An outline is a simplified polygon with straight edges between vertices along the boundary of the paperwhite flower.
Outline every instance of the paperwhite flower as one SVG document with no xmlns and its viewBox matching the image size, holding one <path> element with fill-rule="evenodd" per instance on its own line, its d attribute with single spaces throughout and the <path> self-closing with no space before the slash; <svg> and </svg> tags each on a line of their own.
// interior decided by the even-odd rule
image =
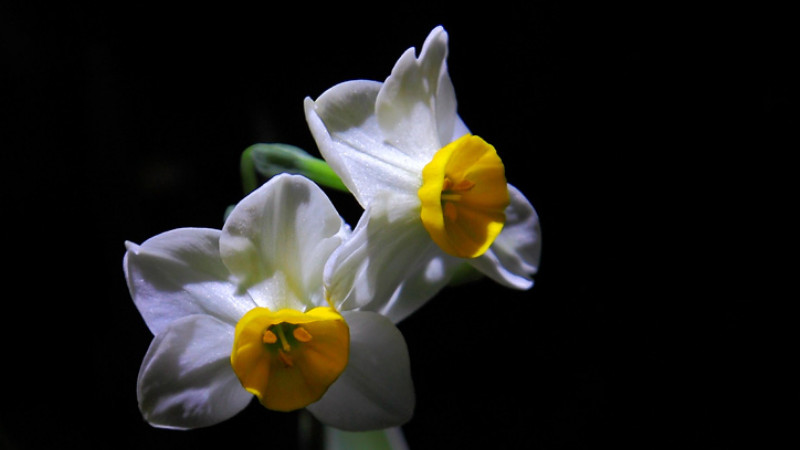
<svg viewBox="0 0 800 450">
<path fill-rule="evenodd" d="M 206 426 L 228 419 L 246 407 L 255 395 L 266 408 L 288 411 L 306 407 L 324 424 L 347 430 L 379 429 L 401 424 L 410 418 L 415 403 L 406 344 L 400 332 L 387 318 L 373 312 L 347 310 L 335 297 L 326 296 L 322 282 L 324 263 L 350 232 L 325 194 L 315 184 L 300 176 L 278 175 L 243 199 L 232 211 L 222 229 L 181 228 L 160 234 L 139 245 L 128 242 L 123 264 L 131 295 L 145 322 L 155 336 L 143 360 L 138 379 L 138 404 L 145 419 L 156 427 L 187 429 Z"/>
<path fill-rule="evenodd" d="M 503 285 L 518 289 L 529 289 L 533 283 L 532 276 L 537 270 L 540 253 L 539 223 L 536 211 L 522 193 L 506 182 L 504 167 L 494 148 L 482 139 L 472 135 L 457 113 L 455 93 L 447 69 L 447 33 L 438 26 L 428 36 L 418 57 L 412 47 L 399 58 L 386 82 L 359 80 L 341 83 L 324 92 L 317 100 L 305 99 L 306 119 L 322 155 L 365 209 L 352 238 L 333 254 L 331 267 L 338 269 L 326 271 L 326 286 L 349 307 L 379 311 L 397 322 L 418 308 L 449 281 L 457 267 L 465 262 Z M 354 282 L 362 279 L 379 280 L 369 284 Z"/>
</svg>

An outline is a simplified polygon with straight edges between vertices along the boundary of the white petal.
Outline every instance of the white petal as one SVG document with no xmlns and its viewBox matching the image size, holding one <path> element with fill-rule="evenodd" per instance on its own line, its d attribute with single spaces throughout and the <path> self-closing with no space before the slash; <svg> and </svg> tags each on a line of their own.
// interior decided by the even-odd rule
<svg viewBox="0 0 800 450">
<path fill-rule="evenodd" d="M 326 304 L 322 288 L 322 272 L 326 259 L 350 231 L 324 192 L 314 183 L 302 176 L 282 174 L 273 178 L 246 197 L 233 209 L 224 226 L 220 240 L 220 249 L 223 260 L 242 287 L 246 288 L 257 304 L 271 309 L 290 308 L 301 310 Z"/>
<path fill-rule="evenodd" d="M 432 158 L 433 154 L 449 142 L 452 137 L 456 118 L 456 99 L 452 83 L 447 70 L 448 36 L 442 27 L 437 27 L 427 36 L 418 59 L 413 48 L 408 49 L 400 58 L 395 65 L 390 76 L 385 81 L 377 97 L 376 110 L 378 121 L 386 139 L 394 146 L 426 163 Z"/>
<path fill-rule="evenodd" d="M 149 239 L 140 245 L 126 242 L 127 251 L 123 260 L 123 266 L 131 297 L 153 334 L 159 334 L 171 321 L 193 314 L 208 314 L 234 325 L 244 313 L 255 306 L 247 295 L 237 295 L 234 284 L 229 281 L 230 275 L 219 255 L 219 230 L 194 228 L 182 228 L 163 233 Z"/>
<path fill-rule="evenodd" d="M 411 192 L 415 193 L 421 184 L 421 172 L 425 163 L 415 159 L 387 143 L 377 123 L 375 112 L 375 101 L 382 83 L 359 80 L 342 83 L 331 88 L 314 101 L 306 97 L 305 104 L 306 120 L 322 155 L 363 207 L 371 203 L 375 193 L 385 190 L 401 194 Z"/>
<path fill-rule="evenodd" d="M 455 123 L 454 129 L 453 130 L 453 134 L 449 140 L 448 143 L 453 141 L 465 135 L 471 133 L 469 129 L 460 117 L 457 117 Z"/>
<path fill-rule="evenodd" d="M 420 307 L 447 284 L 461 261 L 444 253 L 431 239 L 414 210 L 408 210 L 408 214 L 399 214 L 397 210 L 406 210 L 388 199 L 377 203 L 366 210 L 349 240 L 333 253 L 326 266 L 324 278 L 331 300 L 342 310 L 362 309 L 379 312 L 397 323 Z"/>
<path fill-rule="evenodd" d="M 407 422 L 413 414 L 415 397 L 407 348 L 402 334 L 387 318 L 375 313 L 359 311 L 342 313 L 350 328 L 350 353 L 347 367 L 337 381 L 330 387 L 321 400 L 306 408 L 326 425 L 349 431 L 362 431 L 393 427 Z"/>
<path fill-rule="evenodd" d="M 502 231 L 488 251 L 480 257 L 469 261 L 475 268 L 502 284 L 512 288 L 521 289 L 529 289 L 534 284 L 531 276 L 537 272 L 541 251 L 541 235 L 538 216 L 534 208 L 523 194 L 513 186 L 509 185 L 509 190 L 511 202 L 506 211 L 506 223 Z"/>
<path fill-rule="evenodd" d="M 234 327 L 207 315 L 192 315 L 174 322 L 154 338 L 142 363 L 138 378 L 137 392 L 140 409 L 145 419 L 153 426 L 166 428 L 185 429 L 209 426 L 230 418 L 245 408 L 253 397 L 241 385 L 230 364 L 230 354 L 234 337 Z"/>
</svg>

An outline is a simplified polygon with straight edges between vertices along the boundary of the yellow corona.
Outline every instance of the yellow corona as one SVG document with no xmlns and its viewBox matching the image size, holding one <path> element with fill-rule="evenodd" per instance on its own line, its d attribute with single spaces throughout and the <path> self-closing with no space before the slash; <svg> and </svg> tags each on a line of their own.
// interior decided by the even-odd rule
<svg viewBox="0 0 800 450">
<path fill-rule="evenodd" d="M 478 136 L 467 134 L 440 149 L 423 169 L 423 183 L 418 193 L 421 203 L 421 219 L 432 240 L 446 253 L 463 258 L 474 258 L 484 253 L 500 233 L 505 223 L 505 210 L 510 201 L 503 163 L 492 146 Z"/>
<path fill-rule="evenodd" d="M 279 411 L 290 411 L 305 407 L 321 398 L 328 388 L 339 376 L 347 365 L 349 353 L 349 329 L 342 316 L 330 307 L 318 307 L 306 312 L 289 309 L 282 309 L 274 312 L 262 307 L 256 307 L 244 315 L 236 325 L 231 361 L 232 366 L 243 387 L 257 397 L 264 407 Z"/>
</svg>

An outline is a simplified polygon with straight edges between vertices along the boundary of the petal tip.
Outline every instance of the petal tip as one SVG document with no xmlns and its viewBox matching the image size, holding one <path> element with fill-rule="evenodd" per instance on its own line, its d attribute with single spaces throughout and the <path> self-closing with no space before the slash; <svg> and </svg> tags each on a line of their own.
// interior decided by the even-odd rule
<svg viewBox="0 0 800 450">
<path fill-rule="evenodd" d="M 136 254 L 139 252 L 140 246 L 137 244 L 131 241 L 126 240 L 124 243 L 126 250 L 127 251 Z"/>
</svg>

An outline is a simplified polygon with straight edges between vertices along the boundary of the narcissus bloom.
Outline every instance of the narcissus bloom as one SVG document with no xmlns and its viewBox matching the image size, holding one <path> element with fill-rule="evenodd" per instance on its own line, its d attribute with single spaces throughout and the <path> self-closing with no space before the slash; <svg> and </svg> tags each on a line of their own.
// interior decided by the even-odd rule
<svg viewBox="0 0 800 450">
<path fill-rule="evenodd" d="M 503 163 L 492 145 L 471 133 L 456 112 L 456 96 L 447 70 L 448 36 L 440 26 L 427 36 L 418 58 L 411 47 L 399 58 L 386 82 L 359 80 L 341 83 L 324 92 L 316 101 L 306 98 L 305 104 L 306 119 L 322 155 L 365 210 L 350 240 L 333 254 L 334 267 L 348 266 L 348 270 L 327 271 L 325 276 L 332 293 L 346 298 L 344 304 L 382 312 L 396 322 L 415 310 L 446 284 L 460 265 L 466 263 L 502 284 L 515 289 L 529 289 L 533 283 L 531 276 L 537 271 L 540 252 L 539 226 L 536 211 L 522 193 L 506 181 Z M 363 278 L 381 280 L 365 289 L 353 288 L 354 281 Z"/>
<path fill-rule="evenodd" d="M 305 407 L 325 424 L 346 430 L 380 429 L 401 424 L 410 418 L 415 403 L 406 344 L 398 329 L 385 317 L 373 312 L 354 311 L 324 291 L 322 274 L 329 256 L 351 233 L 321 189 L 302 176 L 278 175 L 243 199 L 229 215 L 222 229 L 180 228 L 156 236 L 139 245 L 128 242 L 123 266 L 131 296 L 154 337 L 141 366 L 137 385 L 140 410 L 147 421 L 157 427 L 186 429 L 207 426 L 228 419 L 246 407 L 255 395 L 266 408 L 284 412 Z"/>
</svg>

